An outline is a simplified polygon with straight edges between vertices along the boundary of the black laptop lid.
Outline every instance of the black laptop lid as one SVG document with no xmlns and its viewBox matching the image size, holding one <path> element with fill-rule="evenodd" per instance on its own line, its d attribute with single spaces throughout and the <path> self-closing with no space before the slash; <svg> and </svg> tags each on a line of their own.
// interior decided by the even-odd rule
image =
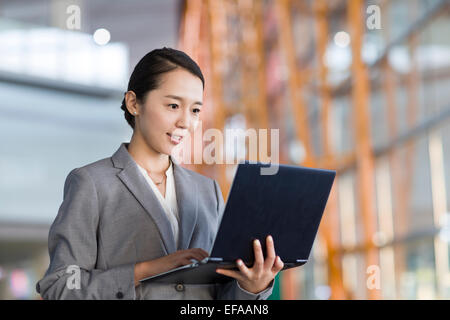
<svg viewBox="0 0 450 320">
<path fill-rule="evenodd" d="M 273 175 L 261 175 L 261 168 L 268 167 L 267 164 L 246 162 L 239 164 L 232 185 L 221 223 L 215 241 L 210 257 L 219 258 L 231 262 L 239 258 L 251 264 L 254 260 L 252 240 L 256 238 L 260 240 L 263 247 L 264 257 L 266 253 L 265 239 L 268 234 L 273 235 L 276 254 L 286 263 L 295 263 L 299 260 L 307 260 L 309 256 L 321 219 L 335 177 L 336 171 L 317 169 L 288 165 L 278 165 L 278 172 Z"/>
</svg>

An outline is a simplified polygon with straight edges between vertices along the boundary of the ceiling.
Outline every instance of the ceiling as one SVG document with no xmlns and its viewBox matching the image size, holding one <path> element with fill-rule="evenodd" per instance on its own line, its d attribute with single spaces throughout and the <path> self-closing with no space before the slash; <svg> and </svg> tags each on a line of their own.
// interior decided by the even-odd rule
<svg viewBox="0 0 450 320">
<path fill-rule="evenodd" d="M 0 5 L 0 18 L 5 18 L 40 26 L 51 26 L 66 29 L 66 21 L 70 14 L 66 12 L 68 6 L 74 4 L 80 8 L 81 32 L 93 34 L 97 28 L 107 28 L 111 34 L 111 42 L 122 42 L 128 44 L 130 56 L 130 68 L 132 69 L 142 56 L 153 49 L 165 46 L 170 47 L 176 47 L 180 12 L 183 1 L 179 0 L 131 0 L 127 1 L 119 0 L 1 0 Z"/>
</svg>

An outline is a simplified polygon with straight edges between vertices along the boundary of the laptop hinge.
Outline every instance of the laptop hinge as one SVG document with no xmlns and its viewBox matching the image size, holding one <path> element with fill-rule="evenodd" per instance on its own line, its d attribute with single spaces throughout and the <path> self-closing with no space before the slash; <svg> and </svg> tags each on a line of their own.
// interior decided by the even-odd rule
<svg viewBox="0 0 450 320">
<path fill-rule="evenodd" d="M 215 262 L 222 262 L 223 260 L 223 258 L 210 257 L 208 260 Z"/>
</svg>

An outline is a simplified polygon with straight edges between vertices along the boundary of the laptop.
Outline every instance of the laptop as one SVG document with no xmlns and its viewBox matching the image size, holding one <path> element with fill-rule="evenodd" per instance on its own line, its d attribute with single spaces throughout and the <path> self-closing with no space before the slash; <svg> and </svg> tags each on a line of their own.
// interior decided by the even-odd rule
<svg viewBox="0 0 450 320">
<path fill-rule="evenodd" d="M 210 256 L 201 261 L 192 260 L 193 263 L 153 276 L 140 280 L 140 282 L 176 283 L 193 284 L 223 283 L 234 279 L 217 273 L 216 268 L 230 268 L 237 271 L 236 261 L 239 257 L 247 266 L 251 267 L 254 261 L 253 246 L 253 239 L 260 239 L 264 256 L 266 256 L 266 236 L 271 235 L 274 240 L 275 252 L 283 261 L 285 269 L 301 266 L 307 262 L 316 236 L 336 173 L 332 170 L 310 168 L 291 165 L 271 164 L 279 170 L 274 174 L 262 174 L 269 168 L 270 164 L 246 161 L 238 164 L 229 195 Z"/>
</svg>

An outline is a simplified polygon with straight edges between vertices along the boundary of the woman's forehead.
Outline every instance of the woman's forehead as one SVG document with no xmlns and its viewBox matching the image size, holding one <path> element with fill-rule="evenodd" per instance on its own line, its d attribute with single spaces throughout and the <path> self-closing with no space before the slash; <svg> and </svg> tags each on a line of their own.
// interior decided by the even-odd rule
<svg viewBox="0 0 450 320">
<path fill-rule="evenodd" d="M 177 97 L 184 100 L 200 101 L 201 102 L 203 98 L 203 85 L 201 80 L 196 76 L 189 72 L 182 69 L 177 69 L 167 73 L 162 76 L 160 85 L 158 89 L 160 95 L 164 97 L 169 98 Z"/>
</svg>

